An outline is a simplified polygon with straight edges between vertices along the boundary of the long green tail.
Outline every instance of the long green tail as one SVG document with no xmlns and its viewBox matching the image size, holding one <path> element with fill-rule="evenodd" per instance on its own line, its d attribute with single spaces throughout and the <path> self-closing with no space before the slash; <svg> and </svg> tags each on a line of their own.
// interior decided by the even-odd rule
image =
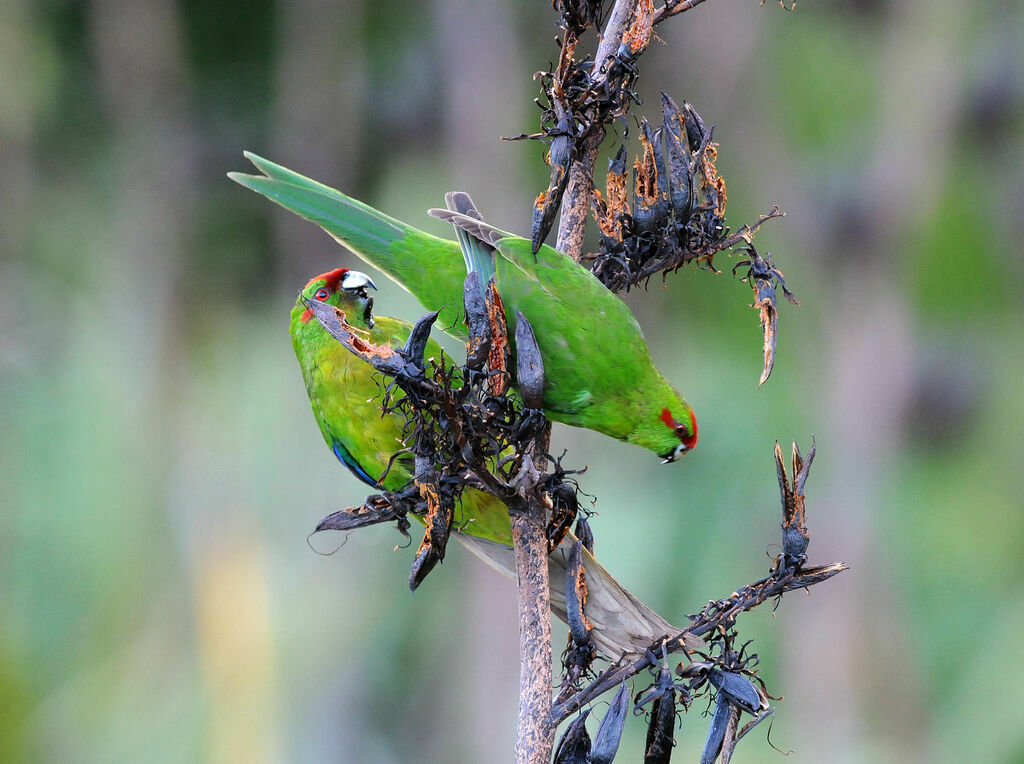
<svg viewBox="0 0 1024 764">
<path fill-rule="evenodd" d="M 228 174 L 231 179 L 259 193 L 320 226 L 359 252 L 381 252 L 374 257 L 381 258 L 394 242 L 403 240 L 414 231 L 411 227 L 329 187 L 246 151 L 245 156 L 264 173 L 265 177 L 232 172 Z"/>
<path fill-rule="evenodd" d="M 336 190 L 247 151 L 245 155 L 264 175 L 253 175 L 231 172 L 228 177 L 298 215 L 316 224 L 366 262 L 389 276 L 423 303 L 441 307 L 440 323 L 451 334 L 464 337 L 465 331 L 460 320 L 462 305 L 462 285 L 466 271 L 459 245 L 454 241 L 439 238 L 397 220 Z"/>
</svg>

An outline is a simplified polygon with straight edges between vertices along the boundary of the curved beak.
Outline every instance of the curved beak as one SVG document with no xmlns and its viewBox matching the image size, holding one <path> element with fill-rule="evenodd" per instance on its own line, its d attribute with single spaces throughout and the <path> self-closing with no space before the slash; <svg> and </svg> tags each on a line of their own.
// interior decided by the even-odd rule
<svg viewBox="0 0 1024 764">
<path fill-rule="evenodd" d="M 340 284 L 342 288 L 348 290 L 352 290 L 362 288 L 368 286 L 376 290 L 377 288 L 371 279 L 365 274 L 361 272 L 353 270 L 349 270 Z"/>
<path fill-rule="evenodd" d="M 671 452 L 662 456 L 662 464 L 668 464 L 676 461 L 691 450 L 681 443 Z"/>
</svg>

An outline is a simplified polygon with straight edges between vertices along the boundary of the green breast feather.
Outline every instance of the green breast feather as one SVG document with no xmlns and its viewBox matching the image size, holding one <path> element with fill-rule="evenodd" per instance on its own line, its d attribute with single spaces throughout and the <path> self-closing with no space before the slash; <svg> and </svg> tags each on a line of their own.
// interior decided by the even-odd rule
<svg viewBox="0 0 1024 764">
<path fill-rule="evenodd" d="M 381 414 L 382 394 L 381 379 L 370 366 L 345 349 L 314 319 L 303 320 L 304 306 L 298 301 L 292 313 L 291 334 L 315 418 L 328 445 L 343 464 L 368 485 L 397 490 L 412 480 L 411 459 L 396 459 L 388 472 L 384 474 L 393 455 L 404 448 L 402 428 L 405 418 L 395 414 Z M 468 487 L 456 509 L 453 523 L 457 529 L 472 536 L 511 545 L 511 532 L 507 509 L 500 500 Z M 359 318 L 362 309 L 333 300 L 343 309 L 352 324 L 365 330 L 369 340 L 375 344 L 403 345 L 412 325 L 396 319 L 377 317 L 371 330 Z M 432 340 L 428 346 L 428 357 L 440 358 L 444 351 Z"/>
</svg>

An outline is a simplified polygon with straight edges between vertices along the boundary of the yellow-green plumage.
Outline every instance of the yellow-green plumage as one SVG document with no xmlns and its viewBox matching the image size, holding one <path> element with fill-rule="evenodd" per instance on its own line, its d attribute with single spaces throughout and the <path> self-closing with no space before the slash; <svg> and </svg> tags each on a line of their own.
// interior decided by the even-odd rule
<svg viewBox="0 0 1024 764">
<path fill-rule="evenodd" d="M 400 489 L 412 479 L 410 459 L 397 458 L 382 482 L 378 483 L 393 455 L 404 448 L 402 437 L 403 419 L 399 414 L 381 414 L 382 395 L 381 378 L 365 363 L 339 343 L 306 310 L 301 298 L 312 299 L 322 290 L 328 293 L 324 301 L 343 309 L 349 324 L 364 333 L 365 338 L 377 345 L 403 346 L 412 328 L 407 322 L 387 317 L 374 317 L 372 329 L 364 317 L 366 297 L 340 288 L 341 271 L 335 271 L 316 278 L 307 285 L 292 310 L 290 332 L 314 415 L 327 444 L 355 475 L 368 484 L 392 490 Z M 452 524 L 464 533 L 500 543 L 511 544 L 511 531 L 506 507 L 500 500 L 471 488 L 465 488 Z M 427 356 L 439 359 L 444 351 L 432 338 L 428 343 Z"/>
<path fill-rule="evenodd" d="M 409 323 L 385 317 L 368 318 L 369 299 L 362 289 L 347 290 L 341 286 L 348 269 L 339 269 L 315 278 L 304 288 L 291 313 L 290 332 L 315 417 L 325 439 L 340 460 L 369 485 L 376 485 L 395 452 L 402 449 L 403 418 L 397 414 L 381 414 L 382 391 L 380 378 L 371 367 L 337 342 L 306 309 L 303 299 L 320 299 L 345 311 L 347 323 L 375 345 L 403 346 L 412 328 Z M 661 638 L 679 631 L 622 587 L 586 550 L 581 550 L 588 585 L 587 616 L 592 626 L 591 639 L 595 647 L 609 657 L 640 653 Z M 506 506 L 496 498 L 467 486 L 456 509 L 453 525 L 454 537 L 480 559 L 508 577 L 515 578 L 512 534 Z M 576 540 L 570 532 L 549 557 L 550 600 L 552 611 L 566 621 L 566 572 L 570 551 Z M 398 458 L 379 485 L 392 490 L 403 488 L 411 478 L 409 461 Z M 440 358 L 443 352 L 437 342 L 429 341 L 426 356 Z M 687 642 L 688 649 L 699 649 L 704 645 L 694 637 Z"/>
</svg>

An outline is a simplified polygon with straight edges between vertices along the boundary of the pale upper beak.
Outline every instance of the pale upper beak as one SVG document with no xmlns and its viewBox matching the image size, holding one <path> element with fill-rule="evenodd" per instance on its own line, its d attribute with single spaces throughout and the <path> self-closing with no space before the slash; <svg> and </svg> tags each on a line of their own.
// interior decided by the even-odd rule
<svg viewBox="0 0 1024 764">
<path fill-rule="evenodd" d="M 350 270 L 343 279 L 341 285 L 343 289 L 350 290 L 358 289 L 368 286 L 374 289 L 378 289 L 373 282 L 366 274 L 358 271 Z"/>
<path fill-rule="evenodd" d="M 673 451 L 663 457 L 662 465 L 675 462 L 679 458 L 690 450 L 685 444 L 680 444 L 675 447 Z"/>
</svg>

